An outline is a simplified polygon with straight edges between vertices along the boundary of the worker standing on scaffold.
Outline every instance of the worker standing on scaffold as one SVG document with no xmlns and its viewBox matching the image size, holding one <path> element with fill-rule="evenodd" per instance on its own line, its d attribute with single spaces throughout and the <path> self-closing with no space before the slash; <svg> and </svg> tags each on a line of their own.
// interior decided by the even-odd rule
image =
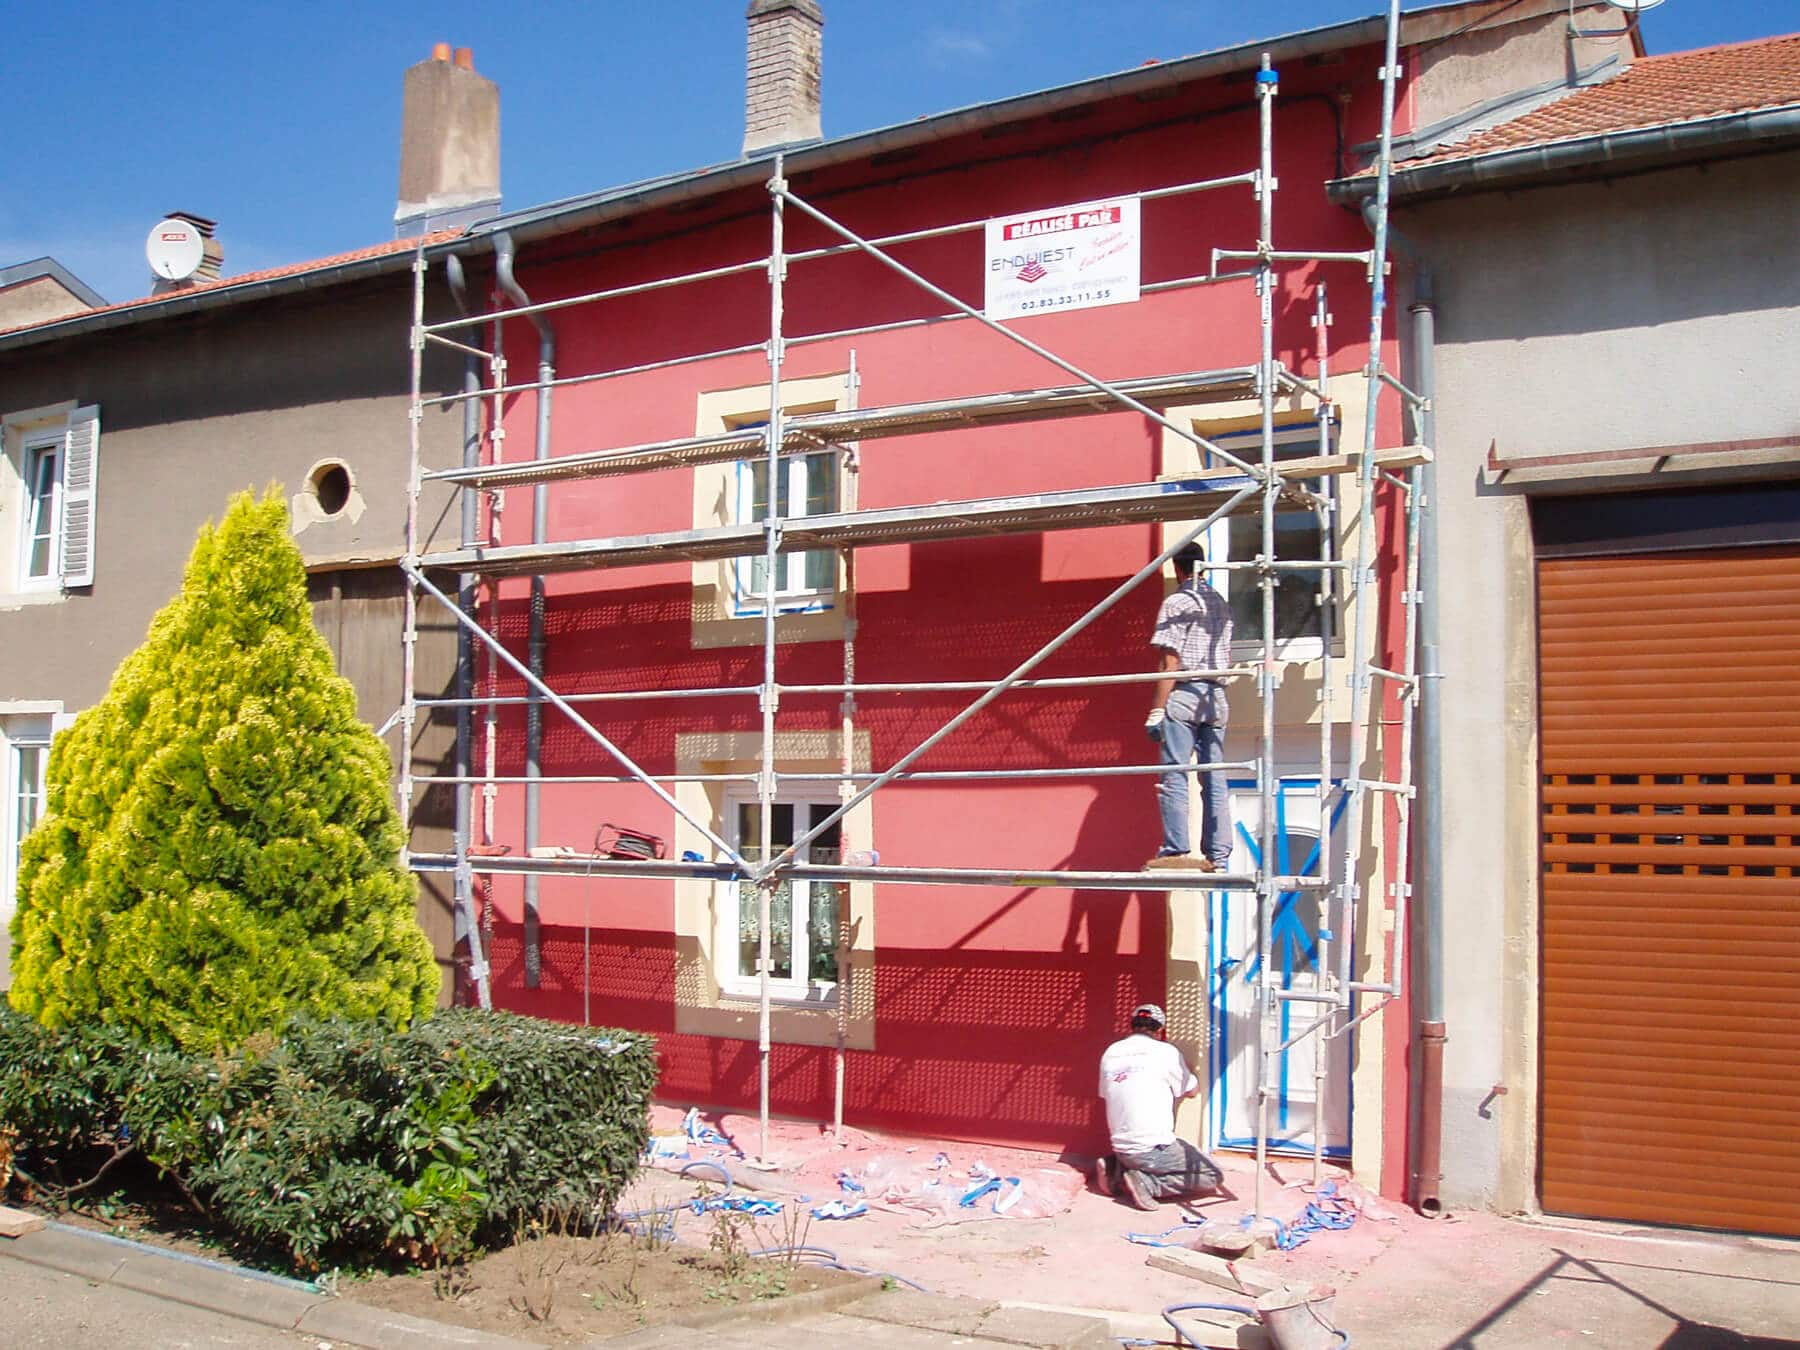
<svg viewBox="0 0 1800 1350">
<path fill-rule="evenodd" d="M 1228 708 L 1224 683 L 1211 679 L 1178 682 L 1171 676 L 1156 683 L 1154 704 L 1145 722 L 1146 732 L 1160 744 L 1162 762 L 1173 769 L 1159 778 L 1157 789 L 1163 838 L 1157 855 L 1145 863 L 1146 869 L 1173 868 L 1210 872 L 1227 870 L 1232 849 L 1230 810 L 1225 771 L 1217 768 L 1199 773 L 1202 802 L 1202 857 L 1190 856 L 1188 764 L 1196 758 L 1203 764 L 1222 761 Z M 1229 666 L 1233 629 L 1229 601 L 1198 576 L 1206 557 L 1199 543 L 1188 543 L 1172 556 L 1179 585 L 1162 603 L 1149 644 L 1161 651 L 1162 670 L 1220 670 Z"/>
<path fill-rule="evenodd" d="M 1193 1144 L 1175 1135 L 1174 1102 L 1195 1095 L 1201 1086 L 1180 1051 L 1164 1040 L 1165 1015 L 1157 1004 L 1141 1004 L 1131 1013 L 1131 1034 L 1109 1046 L 1100 1060 L 1099 1090 L 1105 1106 L 1113 1154 L 1101 1158 L 1094 1178 L 1103 1192 L 1125 1199 L 1140 1210 L 1154 1210 L 1159 1201 L 1191 1199 L 1219 1190 L 1223 1177 L 1219 1167 Z"/>
</svg>

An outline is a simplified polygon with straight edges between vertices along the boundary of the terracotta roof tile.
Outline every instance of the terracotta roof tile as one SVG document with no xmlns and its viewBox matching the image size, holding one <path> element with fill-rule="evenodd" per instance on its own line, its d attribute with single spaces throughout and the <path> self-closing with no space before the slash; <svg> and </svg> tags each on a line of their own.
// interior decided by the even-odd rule
<svg viewBox="0 0 1800 1350">
<path fill-rule="evenodd" d="M 395 240 L 336 255 L 210 280 L 199 281 L 195 285 L 157 295 L 151 295 L 62 316 L 58 319 L 0 330 L 0 334 L 17 332 L 93 315 L 153 305 L 160 302 L 204 292 L 286 278 L 389 255 L 412 252 L 418 248 L 443 243 L 458 237 L 459 231 L 445 230 L 413 238 Z"/>
<path fill-rule="evenodd" d="M 1463 141 L 1395 166 L 1400 170 L 1612 133 L 1668 125 L 1800 103 L 1800 33 L 1780 37 L 1640 58 L 1614 79 L 1578 91 Z"/>
</svg>

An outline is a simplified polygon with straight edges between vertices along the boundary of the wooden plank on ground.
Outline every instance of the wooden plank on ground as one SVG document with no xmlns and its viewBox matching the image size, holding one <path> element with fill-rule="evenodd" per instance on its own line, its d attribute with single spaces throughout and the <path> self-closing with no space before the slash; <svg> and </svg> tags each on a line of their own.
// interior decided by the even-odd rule
<svg viewBox="0 0 1800 1350">
<path fill-rule="evenodd" d="M 1243 1269 L 1235 1263 L 1184 1248 L 1171 1247 L 1152 1250 L 1146 1262 L 1151 1267 L 1182 1275 L 1231 1292 L 1255 1296 L 1270 1292 L 1280 1287 L 1279 1283 Z"/>
<path fill-rule="evenodd" d="M 41 1217 L 21 1210 L 0 1206 L 0 1238 L 14 1239 L 44 1228 L 46 1223 Z"/>
</svg>

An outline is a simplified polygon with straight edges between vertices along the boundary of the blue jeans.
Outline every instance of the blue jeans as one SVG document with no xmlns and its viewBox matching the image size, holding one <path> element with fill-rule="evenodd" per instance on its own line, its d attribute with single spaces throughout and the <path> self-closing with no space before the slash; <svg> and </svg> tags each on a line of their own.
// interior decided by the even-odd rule
<svg viewBox="0 0 1800 1350">
<path fill-rule="evenodd" d="M 1205 770 L 1198 774 L 1202 797 L 1202 854 L 1223 871 L 1233 849 L 1229 796 L 1225 770 Z M 1197 757 L 1201 763 L 1222 761 L 1224 754 L 1224 727 L 1207 723 L 1189 724 L 1170 718 L 1163 720 L 1159 740 L 1162 764 L 1186 766 Z M 1161 775 L 1157 788 L 1163 833 L 1159 855 L 1190 853 L 1188 773 L 1172 772 Z"/>
</svg>

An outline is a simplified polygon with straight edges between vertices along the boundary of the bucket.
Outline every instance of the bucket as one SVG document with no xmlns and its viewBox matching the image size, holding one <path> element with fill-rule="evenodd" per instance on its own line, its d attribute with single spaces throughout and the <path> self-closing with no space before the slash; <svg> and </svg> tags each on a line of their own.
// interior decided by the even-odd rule
<svg viewBox="0 0 1800 1350">
<path fill-rule="evenodd" d="M 1276 1350 L 1332 1350 L 1346 1343 L 1346 1337 L 1336 1329 L 1330 1316 L 1336 1289 L 1301 1287 L 1270 1292 L 1256 1299 L 1255 1305 L 1258 1316 Z"/>
</svg>

